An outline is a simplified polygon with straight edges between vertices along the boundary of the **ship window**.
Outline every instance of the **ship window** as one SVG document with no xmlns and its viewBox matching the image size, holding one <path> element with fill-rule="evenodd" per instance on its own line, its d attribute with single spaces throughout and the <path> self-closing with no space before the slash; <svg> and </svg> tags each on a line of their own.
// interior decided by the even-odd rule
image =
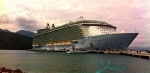
<svg viewBox="0 0 150 73">
<path fill-rule="evenodd" d="M 124 44 L 122 43 L 121 43 L 119 44 Z"/>
<path fill-rule="evenodd" d="M 75 42 L 78 43 L 78 41 Z"/>
<path fill-rule="evenodd" d="M 108 43 L 105 44 L 108 45 Z"/>
<path fill-rule="evenodd" d="M 78 43 L 78 41 L 74 41 L 74 43 Z"/>
</svg>

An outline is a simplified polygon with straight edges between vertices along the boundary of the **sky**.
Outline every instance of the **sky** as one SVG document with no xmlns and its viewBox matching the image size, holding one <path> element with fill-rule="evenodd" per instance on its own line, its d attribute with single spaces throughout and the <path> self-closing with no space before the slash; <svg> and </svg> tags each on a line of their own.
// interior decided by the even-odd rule
<svg viewBox="0 0 150 73">
<path fill-rule="evenodd" d="M 0 29 L 4 29 L 9 30 L 15 32 L 19 30 L 26 30 L 35 32 L 39 29 L 44 28 L 46 27 L 46 23 L 54 24 L 58 26 L 62 25 L 70 21 L 74 21 L 81 16 L 83 16 L 85 20 L 86 19 L 104 21 L 115 26 L 116 26 L 119 31 L 130 32 L 138 32 L 139 34 L 136 39 L 135 39 L 131 45 L 132 46 L 143 46 L 147 47 L 150 43 L 150 39 L 147 37 L 150 37 L 150 10 L 150 0 L 0 0 Z"/>
</svg>

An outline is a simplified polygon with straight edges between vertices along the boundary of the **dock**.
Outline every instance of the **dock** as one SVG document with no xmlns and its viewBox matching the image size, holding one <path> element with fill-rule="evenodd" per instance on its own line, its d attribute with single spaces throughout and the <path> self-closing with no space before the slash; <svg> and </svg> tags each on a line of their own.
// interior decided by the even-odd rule
<svg viewBox="0 0 150 73">
<path fill-rule="evenodd" d="M 33 49 L 29 49 L 25 51 L 31 51 L 44 52 L 66 52 L 66 50 L 37 50 Z"/>
<path fill-rule="evenodd" d="M 131 51 L 121 51 L 120 54 L 121 55 L 131 56 L 141 58 L 145 59 L 149 59 L 150 61 L 150 53 L 145 52 L 141 52 Z"/>
<path fill-rule="evenodd" d="M 87 53 L 91 53 L 102 54 L 109 54 L 122 55 L 135 57 L 140 58 L 146 59 L 150 60 L 150 52 L 141 52 L 134 50 L 87 50 L 86 54 Z M 32 51 L 45 52 L 67 52 L 67 50 L 36 50 L 30 49 L 26 51 Z"/>
<path fill-rule="evenodd" d="M 150 53 L 144 52 L 140 52 L 127 50 L 123 51 L 125 50 L 115 51 L 116 50 L 112 51 L 108 50 L 103 51 L 95 50 L 91 50 L 87 53 L 92 53 L 105 54 L 109 54 L 122 55 L 135 57 L 140 58 L 146 59 L 150 60 Z"/>
</svg>

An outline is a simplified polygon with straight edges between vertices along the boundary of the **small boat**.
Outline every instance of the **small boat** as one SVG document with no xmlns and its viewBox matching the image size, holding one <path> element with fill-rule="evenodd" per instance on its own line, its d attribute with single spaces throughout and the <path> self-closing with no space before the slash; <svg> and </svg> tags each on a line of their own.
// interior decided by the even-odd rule
<svg viewBox="0 0 150 73">
<path fill-rule="evenodd" d="M 89 51 L 67 51 L 67 53 L 87 53 Z"/>
<path fill-rule="evenodd" d="M 88 51 L 79 51 L 71 49 L 68 49 L 70 50 L 65 53 L 88 53 Z"/>
</svg>

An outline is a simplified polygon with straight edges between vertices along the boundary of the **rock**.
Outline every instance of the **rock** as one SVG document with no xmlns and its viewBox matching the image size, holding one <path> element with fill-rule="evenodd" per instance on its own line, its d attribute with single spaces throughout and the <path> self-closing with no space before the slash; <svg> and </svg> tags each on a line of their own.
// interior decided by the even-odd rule
<svg viewBox="0 0 150 73">
<path fill-rule="evenodd" d="M 12 72 L 14 73 L 24 73 L 19 69 L 17 69 Z"/>
<path fill-rule="evenodd" d="M 24 73 L 19 69 L 13 70 L 8 68 L 2 67 L 0 67 L 0 73 Z"/>
</svg>

